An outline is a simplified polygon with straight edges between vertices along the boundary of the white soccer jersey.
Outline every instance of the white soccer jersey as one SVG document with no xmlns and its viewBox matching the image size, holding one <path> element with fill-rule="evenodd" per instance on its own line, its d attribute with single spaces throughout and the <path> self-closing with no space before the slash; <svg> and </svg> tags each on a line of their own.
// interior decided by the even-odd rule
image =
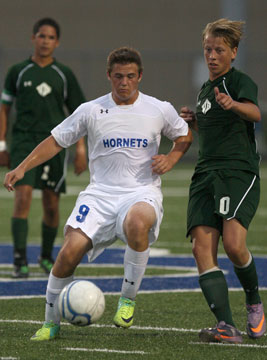
<svg viewBox="0 0 267 360">
<path fill-rule="evenodd" d="M 98 184 L 102 187 L 128 191 L 139 186 L 153 185 L 160 186 L 160 176 L 153 174 L 151 169 L 152 157 L 158 153 L 159 146 L 162 133 L 171 140 L 188 135 L 188 125 L 177 113 L 173 106 L 169 102 L 164 102 L 140 92 L 137 100 L 131 105 L 117 105 L 113 99 L 111 93 L 79 106 L 74 113 L 53 129 L 51 133 L 60 146 L 67 147 L 75 143 L 83 136 L 88 136 L 88 147 L 90 178 L 90 184 Z"/>
</svg>

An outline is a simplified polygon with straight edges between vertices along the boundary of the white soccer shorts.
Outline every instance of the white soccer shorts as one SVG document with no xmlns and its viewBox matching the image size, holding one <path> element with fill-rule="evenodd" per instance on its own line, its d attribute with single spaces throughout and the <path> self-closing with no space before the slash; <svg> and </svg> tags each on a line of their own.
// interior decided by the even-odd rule
<svg viewBox="0 0 267 360">
<path fill-rule="evenodd" d="M 163 215 L 162 196 L 160 189 L 153 187 L 147 186 L 139 188 L 130 192 L 123 191 L 110 193 L 102 190 L 95 186 L 90 189 L 90 193 L 86 191 L 81 192 L 78 197 L 74 208 L 66 223 L 64 232 L 68 226 L 81 229 L 92 241 L 93 245 L 93 249 L 88 252 L 88 258 L 89 262 L 93 261 L 96 257 L 100 255 L 106 247 L 110 246 L 118 238 L 127 244 L 127 239 L 123 230 L 123 222 L 130 208 L 137 202 L 146 202 L 155 208 L 156 216 L 156 221 L 149 233 L 149 245 L 157 240 L 159 234 L 159 230 Z"/>
</svg>

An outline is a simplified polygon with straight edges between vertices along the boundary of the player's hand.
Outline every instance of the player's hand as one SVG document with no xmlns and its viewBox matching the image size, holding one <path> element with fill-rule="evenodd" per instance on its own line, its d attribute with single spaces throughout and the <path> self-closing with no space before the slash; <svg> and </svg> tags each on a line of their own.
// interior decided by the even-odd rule
<svg viewBox="0 0 267 360">
<path fill-rule="evenodd" d="M 214 89 L 215 97 L 216 102 L 225 110 L 231 110 L 234 105 L 234 100 L 228 95 L 224 93 L 220 93 L 220 92 L 218 88 L 219 87 L 215 87 Z"/>
<path fill-rule="evenodd" d="M 194 122 L 196 120 L 195 113 L 187 107 L 182 107 L 180 110 L 180 115 L 186 122 L 191 123 L 189 122 Z"/>
<path fill-rule="evenodd" d="M 152 157 L 153 162 L 152 162 L 151 166 L 152 170 L 152 173 L 155 174 L 161 175 L 172 169 L 173 165 L 168 156 L 169 155 L 159 154 L 161 155 L 156 155 Z"/>
<path fill-rule="evenodd" d="M 9 192 L 12 191 L 14 191 L 14 185 L 17 181 L 22 179 L 24 176 L 24 171 L 18 167 L 18 168 L 15 169 L 9 172 L 5 175 L 4 184 L 4 185 Z"/>
<path fill-rule="evenodd" d="M 86 152 L 80 152 L 76 151 L 75 155 L 74 164 L 74 171 L 76 175 L 79 175 L 87 169 L 87 157 Z"/>
<path fill-rule="evenodd" d="M 4 166 L 9 168 L 10 166 L 10 160 L 9 153 L 7 151 L 3 151 L 1 152 L 0 153 L 0 166 Z"/>
</svg>

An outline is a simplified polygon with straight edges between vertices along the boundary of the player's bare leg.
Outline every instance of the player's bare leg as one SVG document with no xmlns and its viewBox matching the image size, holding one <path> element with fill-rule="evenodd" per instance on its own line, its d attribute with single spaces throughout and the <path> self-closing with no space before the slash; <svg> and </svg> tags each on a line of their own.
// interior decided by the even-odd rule
<svg viewBox="0 0 267 360">
<path fill-rule="evenodd" d="M 123 280 L 121 297 L 119 301 L 117 312 L 113 320 L 116 326 L 126 328 L 130 327 L 133 323 L 133 318 L 135 303 L 135 298 L 141 283 L 146 267 L 149 256 L 150 247 L 149 249 L 148 233 L 156 220 L 156 216 L 154 208 L 146 202 L 139 202 L 132 206 L 127 215 L 124 222 L 124 229 L 128 242 L 124 257 L 124 278 Z"/>
</svg>

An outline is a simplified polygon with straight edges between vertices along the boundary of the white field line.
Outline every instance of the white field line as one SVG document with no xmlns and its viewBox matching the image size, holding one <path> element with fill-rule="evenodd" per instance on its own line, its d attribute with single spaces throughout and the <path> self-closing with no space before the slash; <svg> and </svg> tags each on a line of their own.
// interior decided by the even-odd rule
<svg viewBox="0 0 267 360">
<path fill-rule="evenodd" d="M 196 288 L 194 289 L 181 289 L 167 290 L 169 289 L 163 290 L 151 290 L 153 291 L 147 290 L 139 291 L 138 294 L 145 294 L 166 293 L 196 293 L 201 292 L 201 288 Z M 0 296 L 0 301 L 3 300 L 11 300 L 28 299 L 45 298 L 45 295 L 21 295 L 17 296 Z M 105 292 L 104 295 L 117 296 L 121 294 L 120 290 L 119 292 Z M 243 292 L 243 288 L 230 288 L 227 290 L 234 292 Z M 267 291 L 267 287 L 259 287 L 260 292 L 261 291 Z"/>
<path fill-rule="evenodd" d="M 127 354 L 144 355 L 149 354 L 148 352 L 140 351 L 129 351 L 123 350 L 105 349 L 98 349 L 80 348 L 75 348 L 65 347 L 67 348 L 62 348 L 62 350 L 73 351 L 90 352 L 97 352 L 112 353 Z"/>
<path fill-rule="evenodd" d="M 197 333 L 201 330 L 199 329 L 190 329 L 182 328 L 170 327 L 170 328 L 146 326 L 131 326 L 130 330 L 129 331 L 133 330 L 148 331 L 169 332 L 191 333 Z M 0 323 L 12 323 L 33 324 L 37 324 L 42 325 L 43 323 L 42 321 L 24 320 L 6 320 L 0 319 Z M 240 345 L 242 344 L 228 344 L 214 343 L 210 343 L 210 345 L 221 345 L 234 346 L 255 347 L 262 347 L 267 348 L 267 345 L 265 346 L 246 344 Z M 114 328 L 115 330 L 115 325 L 96 324 L 92 324 L 89 328 Z M 200 345 L 207 344 L 208 343 L 196 342 L 191 342 L 188 344 L 197 344 L 195 345 L 202 344 Z M 62 321 L 61 326 L 73 326 L 70 324 Z M 241 331 L 241 332 L 244 336 L 247 332 Z M 267 336 L 267 334 L 264 334 L 264 336 Z"/>
<path fill-rule="evenodd" d="M 137 330 L 148 331 L 177 332 L 191 332 L 195 333 L 200 331 L 200 329 L 193 329 L 177 328 L 171 327 L 173 328 L 154 327 L 146 326 L 147 327 L 137 326 L 131 326 L 131 329 Z M 0 323 L 13 323 L 18 324 L 16 323 L 29 324 L 38 324 L 42 325 L 43 323 L 42 321 L 26 320 L 14 320 L 0 319 Z M 92 324 L 91 323 L 90 328 L 112 328 L 116 329 L 115 325 L 96 324 Z M 62 322 L 61 325 L 66 326 L 72 326 L 71 324 L 66 322 Z"/>
<path fill-rule="evenodd" d="M 259 348 L 263 349 L 267 348 L 267 345 L 245 344 L 235 344 L 217 343 L 213 343 L 195 342 L 191 342 L 188 344 L 195 345 L 218 346 L 229 346 L 251 348 Z M 264 334 L 265 337 L 267 334 Z"/>
<path fill-rule="evenodd" d="M 189 269 L 187 269 L 188 273 L 182 273 L 184 274 L 176 273 L 170 274 L 147 275 L 142 278 L 144 279 L 149 279 L 157 277 L 158 278 L 177 278 L 197 277 L 198 275 L 197 269 L 193 268 Z M 31 278 L 23 279 L 1 278 L 0 279 L 0 283 L 13 282 L 20 283 L 18 282 L 23 282 L 28 281 L 26 282 L 43 281 L 47 281 L 48 277 L 29 277 Z M 112 279 L 123 279 L 123 275 L 112 275 L 94 276 L 78 275 L 80 276 L 75 276 L 75 279 L 86 279 L 90 280 L 105 279 L 111 280 Z M 224 270 L 224 274 L 227 274 L 229 272 L 225 271 Z M 178 269 L 182 271 L 186 269 L 186 266 L 185 269 Z"/>
<path fill-rule="evenodd" d="M 153 269 L 160 270 L 160 269 L 164 270 L 185 271 L 185 270 L 194 272 L 196 271 L 196 267 L 192 266 L 193 267 L 185 266 L 157 265 L 148 265 L 147 264 L 146 269 Z M 123 269 L 125 265 L 121 264 L 100 264 L 84 263 L 79 265 L 79 269 L 84 268 L 114 268 Z M 1 265 L 0 263 L 0 269 L 3 268 L 13 269 L 13 264 L 6 264 L 2 263 Z M 38 268 L 41 266 L 38 264 L 31 264 L 30 262 L 29 266 L 32 268 Z M 48 278 L 48 275 L 40 272 L 43 276 Z M 35 274 L 39 274 L 40 273 L 33 273 Z"/>
</svg>

